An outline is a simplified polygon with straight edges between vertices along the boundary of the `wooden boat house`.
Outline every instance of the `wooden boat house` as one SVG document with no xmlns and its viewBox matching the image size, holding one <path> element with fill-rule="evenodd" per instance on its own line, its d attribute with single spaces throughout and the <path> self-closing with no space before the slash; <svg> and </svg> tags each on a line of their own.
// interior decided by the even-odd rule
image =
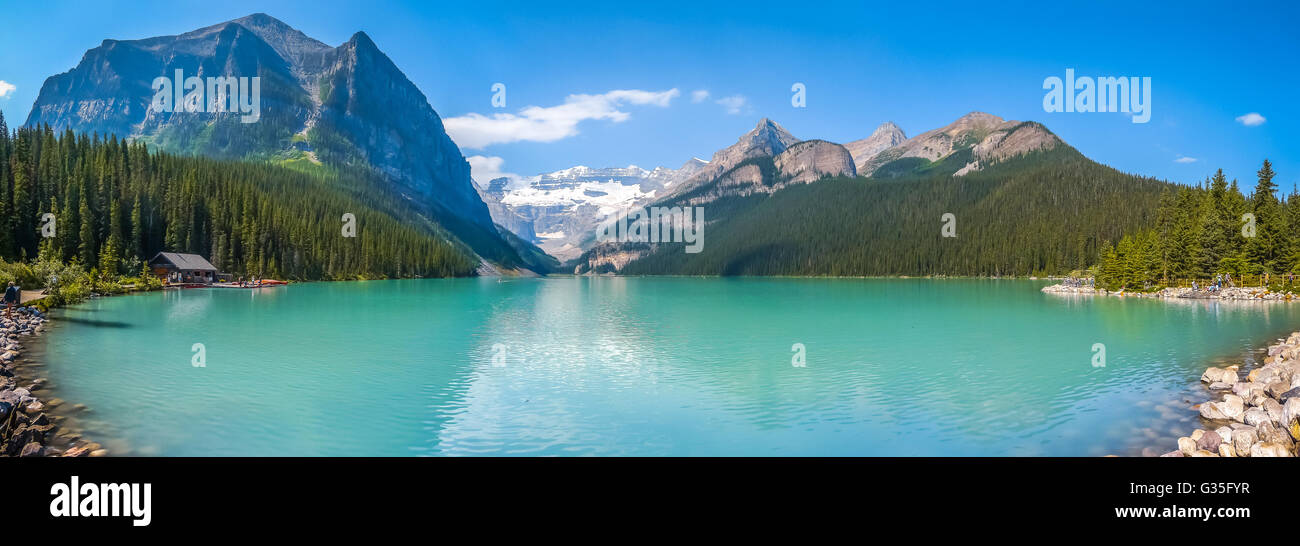
<svg viewBox="0 0 1300 546">
<path fill-rule="evenodd" d="M 195 254 L 161 252 L 149 261 L 149 266 L 155 275 L 173 284 L 211 284 L 218 281 L 220 276 L 218 269 L 203 257 Z"/>
</svg>

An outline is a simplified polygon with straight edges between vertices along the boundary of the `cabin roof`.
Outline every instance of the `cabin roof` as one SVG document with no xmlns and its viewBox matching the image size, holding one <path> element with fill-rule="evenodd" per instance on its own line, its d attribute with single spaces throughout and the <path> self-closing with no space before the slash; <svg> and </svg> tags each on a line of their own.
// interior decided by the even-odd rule
<svg viewBox="0 0 1300 546">
<path fill-rule="evenodd" d="M 155 264 L 161 262 L 169 263 L 178 269 L 187 270 L 217 271 L 218 269 L 203 257 L 195 254 L 178 253 L 168 252 L 161 252 L 150 261 L 150 264 Z"/>
</svg>

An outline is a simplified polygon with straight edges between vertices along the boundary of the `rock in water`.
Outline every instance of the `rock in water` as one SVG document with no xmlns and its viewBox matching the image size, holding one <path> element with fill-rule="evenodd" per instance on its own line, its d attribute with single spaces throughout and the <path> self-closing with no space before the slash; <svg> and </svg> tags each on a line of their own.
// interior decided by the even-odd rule
<svg viewBox="0 0 1300 546">
<path fill-rule="evenodd" d="M 1245 403 L 1241 397 L 1231 394 L 1225 394 L 1222 402 L 1217 404 L 1217 408 L 1227 417 L 1234 420 L 1241 421 L 1244 416 L 1245 410 Z"/>
</svg>

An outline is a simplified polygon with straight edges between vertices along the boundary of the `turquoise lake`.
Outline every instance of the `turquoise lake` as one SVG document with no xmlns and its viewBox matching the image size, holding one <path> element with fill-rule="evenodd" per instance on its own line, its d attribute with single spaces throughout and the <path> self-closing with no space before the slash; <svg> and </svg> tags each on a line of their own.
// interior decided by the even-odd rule
<svg viewBox="0 0 1300 546">
<path fill-rule="evenodd" d="M 1300 328 L 1300 305 L 1044 295 L 1040 281 L 888 279 L 564 278 L 476 279 L 311 283 L 264 289 L 191 289 L 97 299 L 56 313 L 56 322 L 35 351 L 53 385 L 48 394 L 91 408 L 69 421 L 116 455 L 206 456 L 643 455 L 855 455 L 1088 456 L 1173 450 L 1176 436 L 1190 433 L 1197 419 L 1190 406 L 1209 397 L 1197 380 L 1207 364 L 1252 362 L 1269 342 Z M 1105 344 L 1106 367 L 1093 367 L 1095 343 Z M 805 367 L 791 365 L 795 343 L 805 346 Z M 193 366 L 195 344 L 203 344 L 204 367 Z"/>
</svg>

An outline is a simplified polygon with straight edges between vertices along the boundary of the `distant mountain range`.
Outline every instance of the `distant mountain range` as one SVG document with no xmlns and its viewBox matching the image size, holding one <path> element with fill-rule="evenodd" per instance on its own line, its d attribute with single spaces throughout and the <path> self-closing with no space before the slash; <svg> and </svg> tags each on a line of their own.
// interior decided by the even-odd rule
<svg viewBox="0 0 1300 546">
<path fill-rule="evenodd" d="M 362 31 L 335 48 L 322 43 L 265 14 L 256 14 L 178 35 L 134 40 L 108 40 L 86 52 L 77 67 L 46 80 L 26 122 L 27 126 L 49 125 L 53 128 L 139 139 L 167 151 L 226 159 L 274 161 L 308 169 L 321 168 L 345 172 L 351 169 L 374 170 L 391 180 L 394 191 L 424 208 L 425 213 L 485 259 L 505 268 L 528 267 L 515 242 L 498 231 L 470 176 L 470 167 L 425 96 Z M 151 85 L 156 77 L 172 77 L 178 69 L 187 77 L 260 77 L 260 120 L 242 124 L 236 112 L 162 112 L 150 108 L 155 92 Z"/>
<path fill-rule="evenodd" d="M 549 254 L 563 260 L 574 258 L 591 245 L 598 222 L 610 214 L 653 202 L 710 163 L 693 157 L 677 169 L 659 167 L 649 170 L 634 165 L 618 168 L 594 168 L 578 166 L 521 180 L 502 178 L 492 180 L 485 186 L 477 186 L 495 221 L 524 239 L 535 243 Z"/>
<path fill-rule="evenodd" d="M 108 40 L 87 52 L 75 68 L 45 81 L 25 125 L 118 135 L 173 152 L 228 160 L 269 162 L 320 175 L 386 179 L 387 189 L 479 258 L 481 274 L 509 268 L 548 272 L 567 259 L 563 271 L 728 274 L 838 274 L 987 273 L 1044 271 L 1081 261 L 1078 253 L 1096 252 L 1098 237 L 1142 227 L 1142 213 L 1116 214 L 1096 209 L 1097 202 L 1140 205 L 1150 200 L 1159 183 L 1118 173 L 1088 160 L 1039 123 L 1010 121 L 979 111 L 910 138 L 894 123 L 886 121 L 865 137 L 843 145 L 819 139 L 802 140 L 766 117 L 731 145 L 676 168 L 593 168 L 579 166 L 521 179 L 472 180 L 470 167 L 425 96 L 361 31 L 336 48 L 318 41 L 269 16 L 256 14 L 178 35 L 124 41 Z M 934 242 L 878 223 L 908 210 L 924 217 L 963 210 L 977 221 L 1024 203 L 1034 203 L 1033 218 L 1076 218 L 1069 233 L 1041 224 L 1032 233 L 1019 224 L 975 231 L 1000 240 L 962 239 L 986 249 L 955 264 L 935 256 Z M 707 207 L 707 252 L 686 257 L 660 244 L 596 243 L 595 226 L 608 215 L 647 205 Z M 260 77 L 260 120 L 242 124 L 239 112 L 169 112 L 152 109 L 154 79 L 180 72 L 188 77 Z M 1033 247 L 1029 261 L 1002 246 L 1011 240 Z M 870 249 L 910 241 L 885 260 Z M 850 241 L 840 234 L 847 230 L 865 238 Z M 1077 218 L 1085 210 L 1097 218 Z"/>
<path fill-rule="evenodd" d="M 651 204 L 658 206 L 703 206 L 706 213 L 705 251 L 697 254 L 683 253 L 681 245 L 640 243 L 588 244 L 583 254 L 562 268 L 577 273 L 753 275 L 877 275 L 950 274 L 983 275 L 1057 273 L 1090 264 L 1103 241 L 1150 222 L 1149 214 L 1166 183 L 1122 173 L 1090 161 L 1038 123 L 1013 121 L 974 111 L 946 126 L 908 138 L 892 121 L 882 124 L 869 137 L 842 145 L 820 140 L 800 140 L 767 118 L 731 146 L 718 151 L 708 165 Z M 940 217 L 949 212 L 962 221 L 962 235 L 947 241 L 939 236 Z"/>
<path fill-rule="evenodd" d="M 764 118 L 732 145 L 714 152 L 708 162 L 693 158 L 677 170 L 660 167 L 650 171 L 636 167 L 595 169 L 579 166 L 520 181 L 498 180 L 479 190 L 497 222 L 561 260 L 570 260 L 593 247 L 596 224 L 608 215 L 665 200 L 698 207 L 726 198 L 775 193 L 792 184 L 805 184 L 831 177 L 866 177 L 884 179 L 933 173 L 960 176 L 979 171 L 989 164 L 1065 145 L 1053 134 L 1038 123 L 1009 121 L 983 112 L 972 112 L 943 127 L 910 138 L 893 122 L 884 122 L 866 138 L 841 145 L 823 140 L 801 140 L 774 121 Z"/>
</svg>

